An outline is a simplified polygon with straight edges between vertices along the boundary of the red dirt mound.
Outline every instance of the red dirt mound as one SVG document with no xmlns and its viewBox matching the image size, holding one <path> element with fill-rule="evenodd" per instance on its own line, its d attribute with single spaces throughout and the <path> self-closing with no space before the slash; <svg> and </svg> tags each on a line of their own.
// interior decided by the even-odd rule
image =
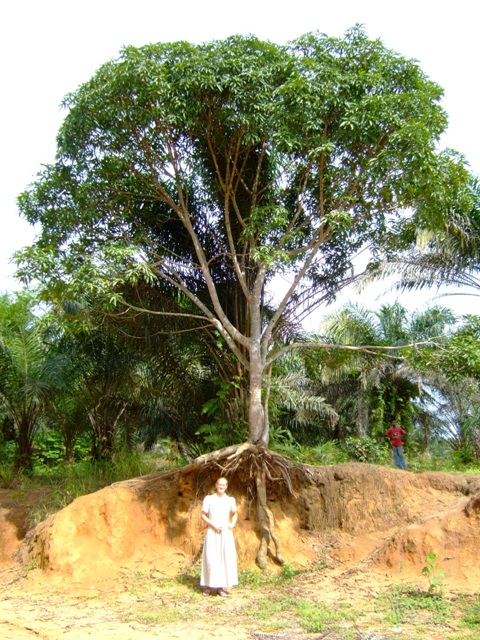
<svg viewBox="0 0 480 640">
<path fill-rule="evenodd" d="M 284 559 L 294 566 L 305 566 L 325 559 L 326 554 L 346 570 L 379 573 L 389 576 L 418 577 L 429 553 L 435 553 L 448 579 L 448 587 L 466 592 L 478 592 L 480 585 L 480 478 L 474 476 L 434 473 L 413 473 L 370 465 L 349 463 L 330 467 L 292 469 L 295 496 L 288 496 L 282 484 L 270 488 L 269 503 L 273 512 Z M 120 570 L 152 567 L 165 576 L 177 574 L 189 566 L 198 555 L 202 543 L 204 527 L 200 517 L 201 502 L 205 494 L 213 490 L 214 477 L 203 477 L 197 471 L 181 471 L 160 473 L 115 484 L 96 493 L 80 498 L 30 531 L 20 545 L 24 532 L 21 526 L 14 527 L 10 504 L 0 512 L 0 518 L 11 524 L 9 529 L 2 527 L 3 560 L 9 560 L 15 546 L 19 546 L 18 555 L 23 563 L 33 563 L 56 574 L 91 582 L 113 576 Z M 236 533 L 240 567 L 254 564 L 259 541 L 255 509 L 251 496 L 240 492 L 233 477 L 228 492 L 237 498 L 240 513 Z"/>
</svg>

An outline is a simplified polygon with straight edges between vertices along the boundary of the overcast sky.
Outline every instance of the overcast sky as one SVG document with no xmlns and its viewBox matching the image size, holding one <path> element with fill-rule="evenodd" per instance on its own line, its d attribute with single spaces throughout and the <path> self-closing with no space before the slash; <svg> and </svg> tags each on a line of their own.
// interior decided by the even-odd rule
<svg viewBox="0 0 480 640">
<path fill-rule="evenodd" d="M 55 154 L 55 137 L 64 115 L 59 106 L 64 96 L 89 79 L 103 62 L 116 57 L 123 45 L 140 46 L 151 42 L 185 40 L 196 42 L 223 38 L 235 33 L 252 34 L 281 44 L 309 31 L 320 31 L 332 36 L 339 36 L 356 23 L 363 24 L 369 37 L 381 39 L 389 48 L 418 61 L 425 72 L 446 90 L 443 105 L 449 116 L 449 127 L 442 146 L 452 147 L 465 155 L 474 173 L 480 174 L 480 137 L 478 131 L 479 93 L 479 51 L 478 40 L 480 5 L 477 0 L 459 0 L 447 3 L 440 0 L 404 0 L 400 2 L 369 0 L 341 0 L 337 3 L 320 0 L 297 0 L 283 3 L 279 0 L 244 0 L 240 2 L 180 0 L 173 4 L 170 0 L 81 0 L 11 0 L 0 8 L 0 41 L 2 68 L 0 199 L 1 230 L 0 237 L 0 291 L 11 290 L 19 286 L 12 278 L 14 269 L 9 260 L 13 251 L 29 244 L 34 239 L 34 230 L 18 216 L 16 197 L 34 179 L 42 164 L 52 162 Z M 459 313 L 475 312 L 472 299 L 457 300 Z"/>
</svg>

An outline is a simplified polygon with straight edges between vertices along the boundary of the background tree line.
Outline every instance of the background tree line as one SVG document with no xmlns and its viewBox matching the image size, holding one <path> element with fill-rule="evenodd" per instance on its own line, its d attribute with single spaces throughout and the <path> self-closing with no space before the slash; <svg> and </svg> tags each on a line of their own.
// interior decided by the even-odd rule
<svg viewBox="0 0 480 640">
<path fill-rule="evenodd" d="M 17 468 L 31 469 L 33 463 L 51 464 L 82 459 L 109 460 L 116 451 L 130 452 L 137 448 L 148 449 L 161 442 L 164 448 L 177 447 L 186 458 L 245 440 L 247 428 L 242 410 L 238 410 L 240 381 L 222 379 L 215 356 L 194 333 L 163 333 L 164 318 L 155 323 L 151 316 L 140 315 L 133 321 L 106 318 L 91 306 L 40 309 L 36 297 L 27 291 L 0 297 L 1 375 L 0 447 L 3 463 L 14 463 Z M 321 350 L 300 349 L 279 359 L 271 373 L 269 408 L 273 448 L 298 460 L 328 464 L 349 459 L 382 463 L 389 461 L 389 449 L 383 434 L 393 419 L 398 419 L 408 432 L 407 451 L 420 464 L 452 454 L 452 464 L 468 464 L 480 459 L 480 319 L 474 315 L 459 321 L 448 308 L 434 307 L 423 313 L 410 313 L 397 302 L 374 311 L 348 304 L 324 321 L 322 340 L 333 348 Z M 381 348 L 369 353 L 337 349 L 353 345 L 369 345 Z M 394 351 L 380 349 L 410 345 Z M 410 344 L 428 343 L 413 349 Z"/>
</svg>

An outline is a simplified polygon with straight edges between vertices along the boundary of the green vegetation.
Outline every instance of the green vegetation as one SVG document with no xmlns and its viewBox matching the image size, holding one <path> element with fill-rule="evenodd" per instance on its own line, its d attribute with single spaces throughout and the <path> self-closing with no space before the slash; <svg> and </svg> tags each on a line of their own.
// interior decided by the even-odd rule
<svg viewBox="0 0 480 640">
<path fill-rule="evenodd" d="M 270 575 L 266 572 L 256 567 L 254 568 L 247 568 L 239 570 L 239 585 L 242 587 L 247 587 L 253 590 L 257 589 L 261 586 L 266 584 L 271 580 Z"/>
<path fill-rule="evenodd" d="M 359 614 L 347 605 L 343 605 L 332 607 L 325 604 L 308 600 L 302 600 L 296 604 L 296 609 L 301 621 L 301 625 L 307 632 L 312 633 L 323 631 L 329 629 L 341 628 L 341 622 L 355 621 Z"/>
<path fill-rule="evenodd" d="M 382 596 L 381 601 L 385 607 L 387 621 L 393 624 L 398 625 L 408 623 L 413 623 L 416 625 L 438 625 L 443 624 L 450 620 L 452 611 L 451 603 L 441 595 L 437 593 L 433 593 L 405 585 L 401 585 L 389 590 Z"/>
<path fill-rule="evenodd" d="M 480 598 L 478 595 L 475 599 L 471 598 L 469 602 L 467 598 L 464 608 L 462 618 L 462 626 L 471 629 L 478 631 L 480 630 Z"/>
<path fill-rule="evenodd" d="M 427 578 L 429 585 L 428 592 L 432 595 L 442 595 L 444 588 L 443 580 L 445 576 L 444 572 L 438 564 L 436 554 L 432 552 L 427 555 L 426 564 L 422 569 L 422 574 Z"/>
<path fill-rule="evenodd" d="M 30 514 L 31 525 L 36 524 L 64 507 L 76 498 L 99 490 L 115 482 L 142 475 L 162 469 L 171 468 L 171 463 L 163 458 L 120 452 L 109 461 L 93 461 L 85 460 L 75 463 L 68 463 L 63 462 L 55 466 L 35 465 L 32 472 L 27 475 L 15 473 L 12 468 L 3 470 L 0 474 L 0 486 L 16 492 L 20 495 L 36 489 L 42 492 Z"/>
</svg>

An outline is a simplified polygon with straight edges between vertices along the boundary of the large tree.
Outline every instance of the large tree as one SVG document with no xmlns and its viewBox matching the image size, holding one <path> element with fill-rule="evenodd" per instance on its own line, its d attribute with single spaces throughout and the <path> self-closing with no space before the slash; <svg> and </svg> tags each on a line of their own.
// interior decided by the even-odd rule
<svg viewBox="0 0 480 640">
<path fill-rule="evenodd" d="M 416 63 L 388 50 L 380 41 L 370 41 L 359 27 L 339 39 L 311 33 L 283 47 L 251 37 L 237 37 L 196 46 L 183 42 L 124 48 L 119 59 L 103 65 L 91 80 L 65 99 L 68 114 L 58 136 L 58 158 L 20 198 L 22 215 L 42 226 L 38 241 L 21 257 L 23 275 L 40 278 L 52 292 L 103 293 L 113 303 L 122 304 L 122 285 L 143 279 L 169 292 L 182 308 L 164 313 L 188 316 L 191 328 L 207 331 L 228 348 L 248 381 L 249 441 L 268 443 L 268 421 L 262 401 L 262 382 L 275 359 L 298 344 L 289 340 L 288 321 L 299 321 L 353 280 L 352 259 L 366 246 L 375 254 L 386 235 L 401 234 L 405 218 L 440 222 L 461 194 L 466 169 L 451 152 L 438 152 L 437 143 L 448 122 L 439 102 L 443 91 L 425 76 Z M 275 306 L 268 315 L 263 312 L 266 300 Z M 274 278 L 282 272 L 287 283 Z"/>
</svg>

